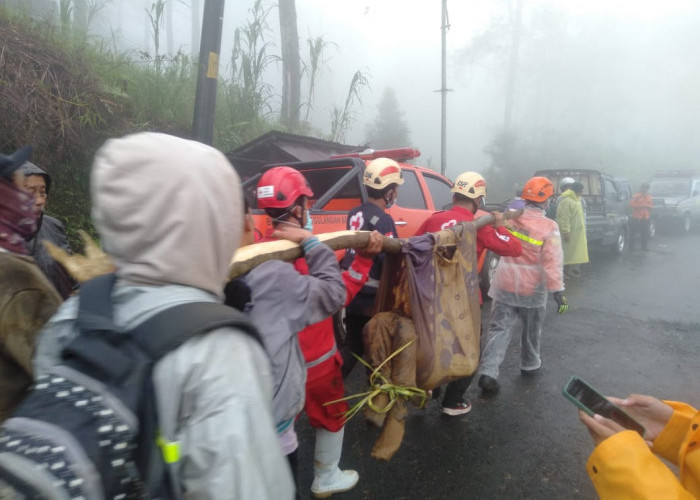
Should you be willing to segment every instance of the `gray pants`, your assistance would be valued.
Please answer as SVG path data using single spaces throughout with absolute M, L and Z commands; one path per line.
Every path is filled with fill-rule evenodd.
M 486 335 L 482 337 L 482 354 L 479 371 L 480 375 L 486 375 L 496 379 L 499 373 L 499 367 L 503 361 L 514 330 L 518 325 L 518 320 L 522 321 L 521 340 L 521 361 L 520 366 L 522 370 L 535 370 L 541 366 L 540 349 L 541 332 L 546 310 L 546 306 L 530 308 L 512 306 L 493 300 L 489 328 Z

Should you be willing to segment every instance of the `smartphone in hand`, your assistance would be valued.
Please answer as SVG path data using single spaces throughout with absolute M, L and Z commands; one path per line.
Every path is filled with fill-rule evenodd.
M 626 428 L 637 432 L 643 437 L 645 433 L 645 428 L 638 422 L 603 396 L 591 386 L 576 376 L 572 376 L 566 384 L 563 390 L 563 395 L 586 413 L 591 416 L 598 414 L 613 421 Z

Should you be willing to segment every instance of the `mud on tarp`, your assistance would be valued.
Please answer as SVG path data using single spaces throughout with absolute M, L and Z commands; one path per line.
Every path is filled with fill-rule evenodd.
M 474 373 L 478 367 L 480 347 L 480 328 L 481 322 L 479 302 L 475 226 L 471 223 L 463 223 L 452 229 L 411 238 L 403 243 L 401 254 L 387 257 L 375 306 L 377 312 L 366 326 L 363 335 L 368 361 L 377 367 L 395 351 L 413 339 L 417 339 L 416 347 L 398 356 L 382 369 L 382 374 L 395 385 L 414 386 L 428 390 Z M 372 457 L 389 460 L 399 448 L 403 435 L 403 423 L 406 413 L 406 401 L 395 403 L 384 419 L 370 409 L 368 416 L 371 421 L 384 424 L 384 430 L 372 451 Z

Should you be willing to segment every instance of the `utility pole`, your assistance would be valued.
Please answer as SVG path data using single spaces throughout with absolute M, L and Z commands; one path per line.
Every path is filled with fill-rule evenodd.
M 514 99 L 515 84 L 516 80 L 520 38 L 521 31 L 522 17 L 523 0 L 517 0 L 513 31 L 511 50 L 509 63 L 508 78 L 506 86 L 506 98 L 504 110 L 504 116 L 503 127 L 505 132 L 510 131 L 512 118 L 512 111 Z
M 205 0 L 203 17 L 198 70 L 198 74 L 193 122 L 192 139 L 211 145 L 213 141 L 214 118 L 218 78 L 219 58 L 221 43 L 224 8 L 225 0 Z
M 446 40 L 447 30 L 450 28 L 447 9 L 447 0 L 442 0 L 442 23 L 441 27 L 442 35 L 441 83 L 441 88 L 439 92 L 441 93 L 441 174 L 446 175 L 446 115 L 447 111 L 446 102 L 447 93 L 449 90 L 446 86 Z

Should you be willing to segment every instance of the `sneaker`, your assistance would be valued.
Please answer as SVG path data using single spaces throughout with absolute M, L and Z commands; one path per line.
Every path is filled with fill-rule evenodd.
M 471 404 L 468 400 L 462 400 L 454 405 L 448 406 L 443 406 L 442 413 L 451 416 L 457 416 L 465 414 L 471 411 L 472 407 Z
M 496 379 L 487 375 L 481 375 L 479 379 L 478 384 L 484 393 L 496 393 L 500 390 L 500 385 Z

